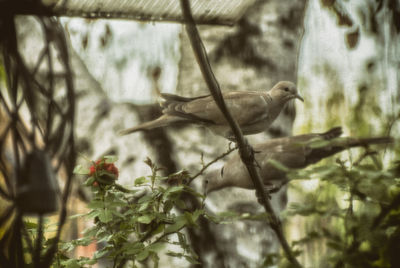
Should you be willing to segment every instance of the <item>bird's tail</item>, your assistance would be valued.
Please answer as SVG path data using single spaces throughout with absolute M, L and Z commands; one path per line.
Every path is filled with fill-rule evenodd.
M 338 137 L 342 135 L 342 128 L 340 127 L 335 127 L 331 129 L 326 132 L 319 134 L 326 140 L 330 140 L 334 138 Z
M 126 135 L 139 131 L 148 130 L 160 127 L 163 127 L 175 122 L 182 121 L 182 119 L 178 117 L 168 115 L 164 115 L 154 120 L 147 122 L 144 123 L 134 127 L 123 130 L 118 133 L 121 135 Z
M 192 98 L 177 96 L 177 95 L 162 93 L 164 94 L 161 94 L 164 100 L 164 101 L 161 106 L 163 114 L 179 117 L 185 119 L 185 121 L 195 122 L 208 124 L 212 124 L 215 122 L 197 116 L 191 113 L 187 113 L 184 109 L 185 103 L 208 97 L 210 95 L 206 95 L 195 97 L 190 97 Z
M 314 144 L 309 144 L 311 151 L 307 159 L 308 164 L 316 163 L 323 158 L 328 157 L 349 148 L 356 147 L 367 147 L 374 144 L 390 144 L 394 142 L 394 139 L 391 137 L 382 137 L 362 138 L 358 138 L 346 137 L 344 138 L 337 138 L 330 141 L 326 144 L 320 144 L 320 147 L 318 144 L 312 145 Z
M 344 144 L 348 143 L 347 144 L 348 147 L 353 147 L 362 146 L 367 147 L 368 145 L 377 144 L 389 144 L 394 142 L 394 139 L 391 137 L 373 137 L 371 138 L 347 138 L 347 140 L 344 140 Z

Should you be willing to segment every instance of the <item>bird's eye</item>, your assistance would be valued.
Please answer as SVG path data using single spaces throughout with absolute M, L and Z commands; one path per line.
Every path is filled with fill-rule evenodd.
M 286 92 L 289 92 L 289 88 L 287 87 L 286 86 L 283 90 Z

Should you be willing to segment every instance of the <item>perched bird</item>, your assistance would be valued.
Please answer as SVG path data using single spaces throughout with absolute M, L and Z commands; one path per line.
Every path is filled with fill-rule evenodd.
M 392 137 L 354 138 L 350 137 L 340 138 L 342 130 L 339 126 L 324 133 L 314 133 L 281 138 L 272 139 L 260 144 L 254 146 L 255 156 L 263 182 L 267 190 L 271 189 L 272 182 L 283 181 L 286 179 L 285 171 L 277 168 L 270 162 L 271 159 L 276 161 L 291 169 L 299 169 L 318 162 L 324 158 L 328 157 L 349 148 L 359 146 L 367 146 L 371 144 L 385 144 L 393 142 Z M 204 192 L 207 193 L 227 187 L 237 187 L 250 189 L 254 189 L 253 183 L 244 164 L 243 164 L 238 153 L 226 162 L 220 170 L 215 170 L 204 176 L 203 185 Z
M 267 129 L 277 117 L 285 105 L 288 101 L 296 98 L 304 101 L 302 97 L 298 94 L 297 89 L 294 83 L 286 81 L 280 81 L 270 91 L 233 91 L 223 93 L 223 97 L 229 110 L 238 123 L 242 130 L 244 135 L 255 134 L 263 131 Z M 124 130 L 119 133 L 125 135 L 142 130 L 146 130 L 169 125 L 173 123 L 185 121 L 204 125 L 209 128 L 216 134 L 230 139 L 234 138 L 230 128 L 211 95 L 199 96 L 201 97 L 188 98 L 170 94 L 161 94 L 165 102 L 161 103 L 163 115 L 157 119 L 142 124 L 135 127 Z

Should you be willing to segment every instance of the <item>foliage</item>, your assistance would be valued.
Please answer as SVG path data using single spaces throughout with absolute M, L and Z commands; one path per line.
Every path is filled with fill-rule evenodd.
M 383 169 L 381 164 L 375 156 L 372 161 L 355 161 L 354 163 L 337 160 L 336 164 L 327 164 L 300 171 L 291 175 L 292 179 L 303 179 L 316 178 L 320 179 L 318 190 L 302 194 L 303 202 L 291 203 L 285 217 L 290 219 L 294 216 L 306 217 L 306 221 L 311 225 L 306 236 L 292 243 L 294 247 L 303 251 L 317 245 L 318 253 L 310 256 L 317 267 L 398 267 L 396 252 L 400 252 L 400 198 L 400 164 L 395 162 L 390 170 Z M 362 158 L 370 156 L 367 152 Z
M 105 259 L 111 262 L 114 267 L 121 267 L 129 262 L 134 268 L 140 263 L 152 262 L 154 267 L 158 267 L 160 254 L 166 254 L 173 257 L 184 258 L 191 263 L 198 263 L 197 256 L 186 239 L 184 229 L 188 227 L 197 227 L 197 220 L 202 216 L 216 224 L 227 224 L 239 220 L 264 221 L 268 218 L 265 213 L 258 214 L 240 213 L 229 211 L 214 216 L 202 210 L 190 211 L 180 196 L 185 192 L 204 201 L 204 197 L 185 184 L 191 178 L 183 171 L 164 177 L 158 175 L 159 168 L 148 158 L 146 162 L 153 172 L 150 176 L 136 178 L 134 189 L 127 189 L 116 183 L 118 172 L 114 164 L 116 157 L 105 157 L 93 163 L 89 169 L 78 165 L 73 172 L 89 176 L 84 184 L 92 190 L 94 196 L 88 205 L 89 211 L 82 215 L 75 215 L 74 218 L 83 217 L 93 220 L 94 225 L 84 231 L 82 238 L 62 243 L 53 263 L 53 267 L 80 267 L 89 266 Z M 327 161 L 323 164 L 306 169 L 293 171 L 281 166 L 287 172 L 293 187 L 310 179 L 318 179 L 319 187 L 316 191 L 305 192 L 301 190 L 301 201 L 290 204 L 283 216 L 287 222 L 299 218 L 305 218 L 307 232 L 304 237 L 292 242 L 292 250 L 300 259 L 309 255 L 313 267 L 396 267 L 396 255 L 400 250 L 400 236 L 400 161 L 394 162 L 390 169 L 385 169 L 377 156 L 372 152 L 368 151 L 355 161 Z M 290 267 L 282 254 L 272 253 L 260 260 L 260 267 L 270 267 L 278 264 L 282 267 Z M 72 252 L 77 246 L 86 246 L 95 242 L 101 246 L 91 258 L 84 257 L 74 258 Z M 33 239 L 37 236 L 37 223 L 26 222 L 25 228 Z M 43 242 L 43 250 L 49 246 L 50 240 Z M 317 248 L 319 254 L 315 254 L 313 247 Z M 47 226 L 48 232 L 52 228 Z
M 158 266 L 159 252 L 164 252 L 168 255 L 185 259 L 192 263 L 197 263 L 196 255 L 188 245 L 183 231 L 184 227 L 195 227 L 199 216 L 205 213 L 201 210 L 189 211 L 180 197 L 183 192 L 202 198 L 202 196 L 195 192 L 189 187 L 182 183 L 189 175 L 185 172 L 181 172 L 165 177 L 157 175 L 158 169 L 150 159 L 145 160 L 152 171 L 152 175 L 145 177 L 140 177 L 135 180 L 135 190 L 129 190 L 114 182 L 118 173 L 113 163 L 117 160 L 113 157 L 105 157 L 93 163 L 89 170 L 78 165 L 74 173 L 90 175 L 84 184 L 93 191 L 93 197 L 88 206 L 91 210 L 83 215 L 77 215 L 73 217 L 85 217 L 94 221 L 94 226 L 85 230 L 82 238 L 63 243 L 55 262 L 55 267 L 79 267 L 93 264 L 104 258 L 110 260 L 114 267 L 120 267 L 130 261 L 135 267 L 137 263 L 152 260 L 154 267 Z M 105 245 L 96 251 L 92 258 L 68 258 L 68 252 L 79 246 L 86 246 L 94 242 Z M 168 245 L 178 245 L 182 250 L 178 252 L 170 251 Z M 166 182 L 170 180 L 178 181 L 177 185 L 166 187 Z M 184 213 L 178 214 L 177 208 Z

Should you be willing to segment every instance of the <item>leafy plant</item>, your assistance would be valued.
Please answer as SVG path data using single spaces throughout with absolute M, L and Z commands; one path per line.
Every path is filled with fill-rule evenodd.
M 398 257 L 396 252 L 400 252 L 400 194 L 400 168 L 399 163 L 394 163 L 391 169 L 387 170 L 383 169 L 381 164 L 376 157 L 372 156 L 373 161 L 357 161 L 353 163 L 338 160 L 333 164 L 327 164 L 300 171 L 292 175 L 292 179 L 319 178 L 319 189 L 306 193 L 302 192 L 302 202 L 292 203 L 285 215 L 290 218 L 296 215 L 306 217 L 306 222 L 311 225 L 310 229 L 304 237 L 294 242 L 292 245 L 303 250 L 313 245 L 319 245 L 319 255 L 312 255 L 308 252 L 302 252 L 310 256 L 316 266 L 323 267 L 395 267 L 399 264 Z M 365 153 L 362 158 L 372 155 Z
M 204 201 L 204 197 L 186 185 L 191 178 L 187 172 L 181 171 L 164 177 L 158 175 L 159 168 L 149 159 L 145 161 L 152 171 L 150 175 L 137 178 L 134 182 L 135 189 L 127 189 L 117 183 L 119 172 L 115 165 L 116 157 L 106 156 L 92 163 L 89 168 L 78 166 L 73 172 L 87 176 L 85 185 L 91 189 L 93 197 L 88 206 L 89 212 L 72 217 L 84 217 L 93 221 L 94 225 L 84 231 L 82 238 L 62 243 L 53 263 L 53 267 L 80 267 L 89 266 L 105 259 L 111 262 L 114 267 L 122 267 L 128 263 L 135 268 L 140 263 L 152 263 L 154 267 L 158 267 L 161 254 L 185 259 L 191 263 L 198 263 L 197 256 L 187 241 L 184 231 L 185 227 L 197 227 L 197 222 L 200 216 L 218 224 L 227 224 L 240 220 L 265 221 L 267 216 L 264 212 L 259 214 L 228 212 L 212 215 L 201 209 L 190 211 L 181 197 L 184 192 Z M 292 250 L 298 256 L 305 256 L 311 260 L 310 265 L 317 267 L 394 267 L 398 264 L 397 255 L 400 249 L 400 162 L 394 162 L 390 169 L 385 169 L 374 153 L 366 151 L 357 161 L 326 161 L 322 164 L 306 169 L 293 171 L 285 167 L 277 165 L 287 172 L 293 188 L 301 192 L 299 203 L 291 203 L 283 216 L 289 221 L 302 216 L 306 223 L 306 234 L 301 238 L 292 242 Z M 281 267 L 291 267 L 280 253 L 271 253 L 260 260 L 260 267 L 276 266 L 279 262 Z M 84 257 L 74 258 L 71 251 L 78 246 L 86 246 L 95 242 L 101 246 L 91 258 Z M 318 178 L 318 190 L 305 192 L 298 186 L 298 182 Z M 26 222 L 25 227 L 33 241 L 37 235 L 37 223 Z M 49 240 L 42 243 L 44 251 L 51 241 Z M 311 248 L 318 248 L 318 255 Z
M 188 211 L 184 202 L 179 198 L 183 191 L 199 198 L 204 198 L 191 188 L 182 183 L 189 175 L 185 172 L 180 172 L 164 177 L 157 175 L 159 169 L 149 158 L 145 162 L 153 170 L 150 176 L 137 178 L 134 183 L 136 187 L 134 190 L 127 189 L 116 183 L 118 172 L 114 164 L 116 157 L 104 157 L 94 163 L 89 169 L 79 166 L 75 169 L 75 173 L 89 176 L 84 184 L 92 189 L 93 197 L 88 206 L 91 210 L 83 215 L 77 215 L 73 217 L 85 217 L 94 221 L 94 226 L 85 230 L 82 238 L 64 243 L 57 257 L 55 266 L 70 267 L 79 267 L 93 264 L 104 258 L 110 260 L 114 267 L 120 267 L 130 261 L 135 268 L 137 263 L 152 260 L 154 267 L 158 267 L 159 255 L 162 252 L 174 257 L 184 258 L 192 263 L 197 263 L 195 254 L 188 244 L 183 229 L 187 227 L 195 227 L 198 217 L 204 214 L 203 210 Z M 104 246 L 96 251 L 92 258 L 83 258 L 75 259 L 67 257 L 67 253 L 78 246 L 86 246 L 94 242 L 104 244 Z M 168 245 L 178 245 L 182 250 L 176 253 L 167 249 Z M 168 187 L 166 182 L 172 180 L 178 185 Z M 179 214 L 176 207 L 184 212 Z

